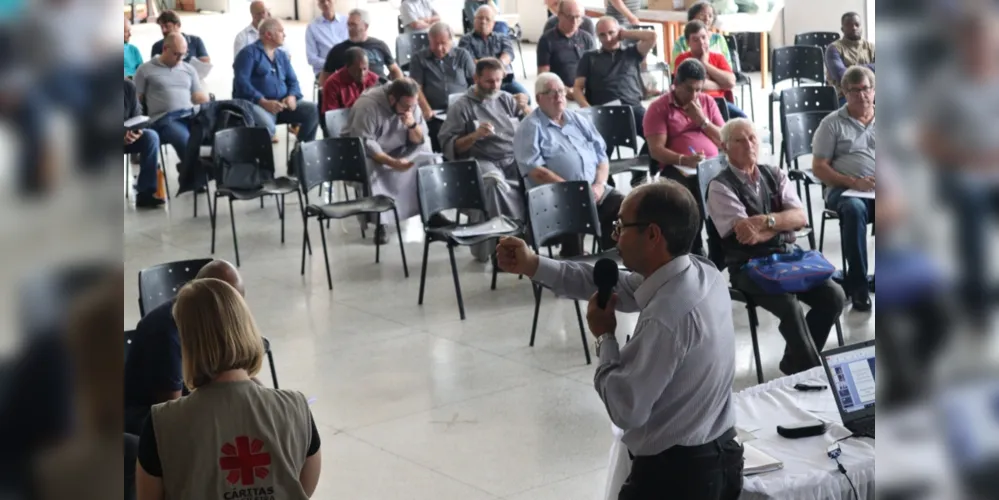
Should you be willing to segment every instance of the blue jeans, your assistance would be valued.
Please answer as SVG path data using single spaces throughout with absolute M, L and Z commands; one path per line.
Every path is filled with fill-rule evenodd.
M 528 96 L 530 103 L 530 93 L 524 88 L 522 84 L 517 81 L 511 81 L 510 83 L 506 83 L 501 86 L 501 90 L 509 93 L 513 95 L 520 94 L 524 94 Z
M 146 129 L 142 134 L 134 143 L 124 145 L 124 154 L 138 154 L 139 158 L 140 169 L 136 185 L 136 190 L 139 195 L 154 195 L 157 188 L 157 177 L 156 173 L 158 164 L 158 155 L 160 143 L 159 136 L 154 130 Z
M 843 188 L 836 188 L 830 191 L 827 200 L 827 206 L 833 209 L 838 213 L 840 220 L 842 240 L 842 245 L 848 268 L 844 283 L 844 287 L 849 294 L 867 290 L 868 261 L 867 240 L 867 225 L 875 218 L 875 204 L 873 200 L 841 196 Z
M 729 112 L 730 118 L 748 118 L 748 116 L 737 106 L 734 103 L 726 101 L 726 104 Z
M 286 110 L 274 115 L 268 112 L 258 105 L 254 104 L 255 119 L 258 126 L 265 126 L 273 136 L 277 124 L 299 124 L 300 128 L 297 137 L 300 142 L 311 141 L 315 139 L 319 124 L 318 106 L 313 103 L 304 100 L 298 102 L 295 110 Z
M 180 159 L 185 158 L 187 145 L 190 138 L 190 119 L 192 115 L 192 110 L 187 109 L 170 112 L 157 120 L 150 126 L 159 136 L 161 142 L 172 146 Z

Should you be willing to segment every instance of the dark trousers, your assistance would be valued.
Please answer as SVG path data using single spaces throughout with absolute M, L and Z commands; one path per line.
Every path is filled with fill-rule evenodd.
M 956 176 L 943 176 L 940 180 L 945 195 L 955 212 L 957 224 L 957 237 L 953 240 L 956 254 L 960 256 L 960 278 L 961 302 L 977 324 L 983 325 L 987 322 L 994 291 L 989 254 L 988 229 L 996 222 L 996 215 L 999 211 L 999 190 L 989 183 L 983 182 L 977 183 L 970 179 Z
M 841 287 L 830 279 L 816 286 L 807 292 L 798 294 L 767 294 L 743 271 L 730 269 L 732 286 L 744 293 L 757 305 L 775 315 L 779 321 L 779 330 L 786 343 L 785 351 L 780 364 L 780 370 L 786 374 L 798 373 L 820 365 L 819 351 L 823 349 L 830 332 L 836 320 L 841 314 L 845 304 L 845 295 Z M 805 315 L 799 302 L 809 305 L 811 310 Z
M 840 196 L 841 190 L 830 193 L 826 206 L 836 210 L 840 219 L 843 251 L 848 267 L 844 285 L 847 293 L 854 294 L 860 293 L 864 294 L 869 293 L 867 278 L 868 270 L 867 225 L 875 218 L 875 205 L 874 200 Z
M 157 187 L 157 170 L 160 140 L 158 135 L 153 129 L 146 129 L 138 139 L 131 144 L 124 145 L 124 154 L 137 154 L 139 158 L 140 169 L 136 185 L 136 190 L 138 194 L 151 196 L 155 194 Z
M 700 188 L 697 176 L 686 176 L 681 173 L 671 165 L 659 166 L 660 176 L 676 181 L 688 189 L 693 195 L 695 200 L 702 199 L 700 195 Z M 694 240 L 692 245 L 691 252 L 701 256 L 707 255 L 704 249 L 702 234 L 703 222 L 705 218 L 703 203 L 698 203 L 701 218 L 699 222 L 698 235 Z
M 610 190 L 604 197 L 597 207 L 598 218 L 601 228 L 600 246 L 602 251 L 606 251 L 615 247 L 616 243 L 613 238 L 613 223 L 619 216 L 620 207 L 625 197 L 617 190 Z M 560 256 L 564 258 L 583 255 L 583 237 L 579 235 L 566 235 L 561 240 Z
M 186 154 L 188 142 L 190 138 L 190 127 L 192 114 L 192 110 L 188 109 L 178 110 L 168 113 L 151 124 L 151 128 L 159 135 L 160 142 L 171 145 L 179 158 L 183 158 Z
M 655 456 L 638 456 L 633 458 L 631 471 L 618 496 L 618 500 L 735 500 L 740 496 L 742 488 L 743 448 L 735 439 L 736 433 L 734 429 L 730 429 L 719 438 L 706 444 L 692 447 L 674 446 Z
M 732 102 L 726 101 L 726 103 L 729 113 L 730 118 L 748 118 L 747 114 Z
M 295 110 L 286 110 L 282 111 L 276 115 L 275 123 L 280 124 L 298 124 L 300 127 L 297 137 L 299 142 L 304 142 L 311 141 L 315 139 L 319 124 L 319 118 L 318 107 L 314 104 L 307 101 L 298 102 Z
M 124 469 L 124 500 L 133 500 L 136 498 L 135 485 L 135 480 L 136 462 L 138 458 L 138 453 L 139 439 L 137 435 L 125 433 L 123 437 Z
M 443 120 L 437 118 L 433 118 L 427 121 L 428 129 L 430 136 L 432 151 L 439 153 L 443 153 L 438 137 L 443 124 Z

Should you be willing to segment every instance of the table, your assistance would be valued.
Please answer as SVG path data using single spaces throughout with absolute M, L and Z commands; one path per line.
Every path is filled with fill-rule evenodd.
M 828 390 L 817 392 L 799 392 L 792 388 L 797 383 L 829 383 L 821 366 L 801 373 L 773 380 L 767 383 L 746 389 L 733 395 L 737 427 L 751 433 L 756 438 L 745 442 L 785 463 L 782 470 L 744 477 L 742 500 L 765 499 L 782 499 L 795 500 L 854 499 L 853 493 L 846 479 L 837 471 L 835 462 L 827 457 L 826 450 L 835 440 L 851 434 L 842 424 L 832 393 Z M 842 453 L 840 460 L 857 489 L 860 498 L 875 499 L 875 451 L 874 440 L 869 438 L 850 438 L 840 442 Z M 630 470 L 631 462 L 626 448 L 620 440 L 622 432 L 615 427 L 605 496 L 606 500 L 616 500 L 619 491 Z M 817 418 L 830 423 L 829 431 L 824 435 L 793 440 L 783 438 L 776 434 L 776 425 L 810 419 Z
M 761 88 L 766 89 L 769 70 L 769 42 L 768 35 L 775 25 L 784 7 L 784 0 L 777 0 L 770 12 L 753 14 L 746 13 L 724 14 L 717 16 L 716 27 L 720 30 L 730 33 L 739 32 L 760 33 L 760 58 Z M 666 58 L 667 62 L 672 54 L 674 42 L 683 31 L 683 26 L 687 21 L 687 14 L 685 10 L 675 11 L 665 11 L 641 9 L 634 13 L 642 23 L 662 24 Z M 605 15 L 606 8 L 601 7 L 586 7 L 585 12 L 588 17 L 601 17 Z

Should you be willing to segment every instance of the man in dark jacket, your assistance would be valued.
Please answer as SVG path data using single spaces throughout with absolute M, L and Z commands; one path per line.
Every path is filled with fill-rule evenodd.
M 158 152 L 160 143 L 158 134 L 152 129 L 126 130 L 124 136 L 124 154 L 137 154 L 139 158 L 140 170 L 136 186 L 136 194 L 135 203 L 137 208 L 153 208 L 162 205 L 165 201 L 156 197 L 157 183 Z M 124 121 L 141 115 L 135 84 L 130 80 L 124 80 Z

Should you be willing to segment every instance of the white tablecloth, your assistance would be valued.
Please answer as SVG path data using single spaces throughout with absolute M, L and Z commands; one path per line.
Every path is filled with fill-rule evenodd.
M 733 398 L 736 414 L 736 425 L 741 429 L 750 432 L 756 438 L 745 442 L 784 462 L 784 469 L 744 478 L 742 500 L 763 499 L 816 500 L 839 499 L 853 499 L 853 493 L 845 477 L 837 470 L 835 462 L 827 457 L 827 448 L 836 440 L 846 436 L 850 433 L 843 425 L 830 389 L 819 392 L 799 392 L 792 388 L 797 382 L 828 383 L 822 367 L 818 367 L 803 373 L 781 378 L 736 393 Z M 875 453 L 874 440 L 869 438 L 850 438 L 840 442 L 842 453 L 840 460 L 857 489 L 860 498 L 874 499 L 875 471 Z M 621 486 L 627 477 L 631 466 L 627 449 L 620 440 L 623 431 L 613 427 L 614 437 L 610 453 L 610 465 L 605 496 L 607 500 L 616 500 Z M 817 418 L 832 424 L 825 435 L 794 440 L 783 438 L 776 433 L 776 426 L 810 419 Z

